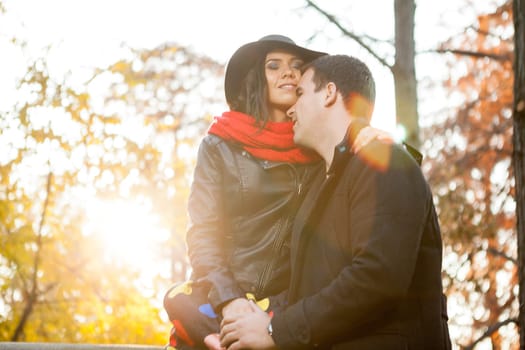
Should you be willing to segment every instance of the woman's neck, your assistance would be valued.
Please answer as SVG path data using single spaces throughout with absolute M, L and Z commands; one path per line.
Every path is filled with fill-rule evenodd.
M 290 120 L 287 116 L 285 111 L 278 109 L 273 109 L 271 112 L 270 121 L 275 122 L 283 122 L 290 121 Z

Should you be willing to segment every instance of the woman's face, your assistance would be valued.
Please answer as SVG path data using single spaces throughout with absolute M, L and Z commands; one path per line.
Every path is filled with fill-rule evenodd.
M 269 110 L 271 114 L 271 120 L 279 122 L 287 120 L 286 112 L 296 101 L 296 88 L 301 75 L 300 69 L 304 62 L 294 54 L 283 51 L 271 51 L 266 55 L 265 64 L 265 74 L 267 83 Z

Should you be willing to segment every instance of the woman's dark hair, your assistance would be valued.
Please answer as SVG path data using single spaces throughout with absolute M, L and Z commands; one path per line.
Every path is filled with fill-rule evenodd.
M 269 116 L 267 92 L 267 85 L 264 65 L 266 54 L 257 60 L 253 67 L 249 70 L 241 85 L 241 89 L 239 94 L 235 101 L 232 101 L 230 108 L 236 111 L 241 112 L 253 117 L 262 129 L 269 120 Z

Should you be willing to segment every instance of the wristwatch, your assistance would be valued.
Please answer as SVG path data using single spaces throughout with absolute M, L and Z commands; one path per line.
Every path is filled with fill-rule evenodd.
M 267 330 L 269 335 L 272 336 L 273 332 L 273 329 L 272 324 L 270 319 L 269 325 L 268 323 Z

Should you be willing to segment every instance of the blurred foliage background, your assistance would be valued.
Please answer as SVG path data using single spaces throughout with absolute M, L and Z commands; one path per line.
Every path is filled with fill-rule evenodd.
M 123 47 L 124 55 L 108 66 L 92 68 L 79 85 L 68 71 L 58 76 L 50 73 L 46 54 L 28 59 L 22 76 L 17 80 L 14 103 L 0 110 L 0 341 L 20 341 L 164 344 L 170 328 L 161 306 L 163 293 L 172 282 L 185 280 L 190 270 L 185 253 L 186 200 L 194 164 L 195 151 L 213 116 L 225 109 L 222 86 L 225 64 L 172 41 L 151 49 Z M 518 349 L 518 288 L 514 180 L 511 166 L 512 146 L 513 29 L 511 0 L 477 2 L 460 0 L 460 9 L 465 13 L 462 29 L 423 51 L 413 44 L 419 28 L 413 21 L 401 21 L 403 13 L 429 16 L 429 3 L 421 1 L 392 0 L 392 14 L 405 28 L 392 28 L 390 38 L 375 38 L 367 34 L 369 28 L 352 26 L 352 19 L 368 15 L 339 2 L 307 1 L 289 15 L 316 17 L 325 28 L 307 27 L 312 39 L 348 46 L 348 51 L 391 72 L 396 89 L 398 124 L 404 126 L 403 135 L 424 153 L 423 169 L 435 194 L 444 240 L 443 279 L 449 303 L 450 328 L 455 349 Z M 28 43 L 12 34 L 0 38 L 23 55 Z M 9 1 L 0 1 L 0 23 L 9 18 Z M 432 71 L 441 67 L 439 79 Z

